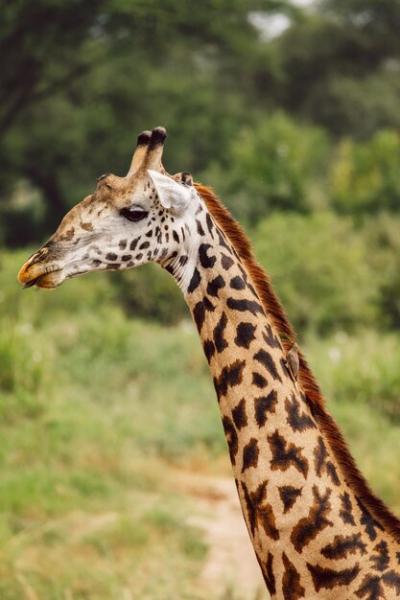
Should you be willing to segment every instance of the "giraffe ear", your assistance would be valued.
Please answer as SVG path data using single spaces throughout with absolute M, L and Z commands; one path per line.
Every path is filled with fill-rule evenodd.
M 165 208 L 178 215 L 182 214 L 189 204 L 191 197 L 191 189 L 179 183 L 170 177 L 149 169 L 147 172 L 155 188 L 161 203 Z

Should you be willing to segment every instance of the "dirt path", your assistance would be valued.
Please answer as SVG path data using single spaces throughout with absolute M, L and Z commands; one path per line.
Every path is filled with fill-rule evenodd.
M 264 600 L 268 598 L 257 561 L 251 546 L 239 503 L 235 486 L 232 478 L 218 478 L 189 474 L 180 475 L 180 485 L 184 488 L 185 492 L 193 498 L 198 508 L 197 514 L 189 519 L 190 524 L 200 527 L 204 532 L 209 551 L 201 576 L 201 585 L 210 589 L 210 599 L 243 600 Z

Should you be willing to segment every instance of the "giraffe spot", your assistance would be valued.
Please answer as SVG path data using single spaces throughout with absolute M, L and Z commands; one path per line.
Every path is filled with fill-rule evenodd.
M 176 243 L 179 243 L 179 237 L 176 231 L 174 230 L 173 229 L 172 234 L 173 238 Z
M 356 501 L 361 512 L 361 516 L 360 523 L 365 526 L 365 530 L 370 540 L 373 541 L 376 539 L 377 535 L 376 529 L 384 530 L 380 523 L 377 522 L 372 516 L 363 504 L 359 498 L 356 498 Z
M 217 233 L 220 245 L 229 250 L 231 250 L 230 249 L 226 241 L 226 239 L 225 234 L 220 230 L 222 229 L 217 228 Z M 235 252 L 235 250 L 233 247 L 233 251 Z
M 229 269 L 234 263 L 233 259 L 230 257 L 224 254 L 222 254 L 221 263 L 222 268 L 225 270 L 229 270 Z
M 276 583 L 273 566 L 273 556 L 269 551 L 267 557 L 265 564 L 261 564 L 262 571 L 267 588 L 270 594 L 272 595 L 276 593 Z
M 215 353 L 215 348 L 214 343 L 210 340 L 206 340 L 203 344 L 203 346 L 204 352 L 208 362 L 209 364 L 212 357 Z
M 150 244 L 148 241 L 143 242 L 139 247 L 139 250 L 143 250 L 149 248 Z
M 88 222 L 82 222 L 81 224 L 80 222 L 80 227 L 85 230 L 88 231 L 93 231 L 93 227 L 92 223 Z
M 140 238 L 137 238 L 133 240 L 130 245 L 130 250 L 134 251 L 135 250 Z
M 293 530 L 290 538 L 296 550 L 301 553 L 305 546 L 317 536 L 322 531 L 329 526 L 333 526 L 333 523 L 327 517 L 327 516 L 331 510 L 331 504 L 329 500 L 331 494 L 331 490 L 327 489 L 324 495 L 321 495 L 317 487 L 314 484 L 313 489 L 314 503 L 310 508 L 308 516 L 301 519 Z
M 279 532 L 276 527 L 275 518 L 272 507 L 269 503 L 265 502 L 267 481 L 262 482 L 254 492 L 250 492 L 245 482 L 242 482 L 242 489 L 245 501 L 247 516 L 249 527 L 253 537 L 255 532 L 256 527 L 261 526 L 267 536 L 274 540 L 279 540 Z
M 218 297 L 218 293 L 220 289 L 221 289 L 225 286 L 225 282 L 221 275 L 219 275 L 216 277 L 208 283 L 207 289 L 207 293 L 211 296 L 216 297 Z
M 247 311 L 256 316 L 257 313 L 264 313 L 263 309 L 258 302 L 246 299 L 235 299 L 230 297 L 227 301 L 227 305 L 230 309 L 245 312 Z
M 259 451 L 257 439 L 251 437 L 251 440 L 244 446 L 243 451 L 242 473 L 247 469 L 251 467 L 257 467 L 259 454 Z
M 119 241 L 119 247 L 122 251 L 123 250 L 126 248 L 127 244 L 127 240 L 125 239 Z
M 370 557 L 370 560 L 373 565 L 373 569 L 380 571 L 384 571 L 389 567 L 390 561 L 388 546 L 386 541 L 382 540 L 381 542 L 375 545 L 374 550 L 377 553 Z
M 122 255 L 121 259 L 123 262 L 127 262 L 127 261 L 131 260 L 132 256 L 133 255 L 127 254 L 123 255 Z
M 254 359 L 264 366 L 265 368 L 274 380 L 278 380 L 282 382 L 281 378 L 276 368 L 276 366 L 270 354 L 264 350 L 260 349 L 254 356 Z
M 303 411 L 300 411 L 300 403 L 298 399 L 292 394 L 292 399 L 286 398 L 285 403 L 285 407 L 288 414 L 287 421 L 293 430 L 297 432 L 302 432 L 308 429 L 317 427 L 313 419 Z
M 279 340 L 277 336 L 273 333 L 272 326 L 268 324 L 265 328 L 265 332 L 262 333 L 265 342 L 272 348 L 280 348 L 281 345 Z
M 328 544 L 321 549 L 321 554 L 326 558 L 335 560 L 338 559 L 346 558 L 350 555 L 354 555 L 358 552 L 363 555 L 366 553 L 366 544 L 362 542 L 360 533 L 349 535 L 350 536 L 336 535 L 332 543 Z
M 214 385 L 219 399 L 226 394 L 229 387 L 233 387 L 242 383 L 243 371 L 245 365 L 245 361 L 237 360 L 230 365 L 224 367 L 218 377 L 214 377 Z
M 252 377 L 252 382 L 255 386 L 259 388 L 263 388 L 266 387 L 267 383 L 267 381 L 262 375 L 257 372 L 253 372 Z
M 231 462 L 234 466 L 236 463 L 236 457 L 238 450 L 238 437 L 234 426 L 230 418 L 226 416 L 224 416 L 222 421 L 225 434 L 227 441 Z
M 206 312 L 214 312 L 215 308 L 210 301 L 206 298 L 202 299 L 204 300 L 198 302 L 195 306 L 193 310 L 193 315 L 199 334 L 201 331 L 201 329 L 204 323 L 205 317 Z
M 276 390 L 271 390 L 267 396 L 262 396 L 254 399 L 254 405 L 256 421 L 259 428 L 263 427 L 265 425 L 267 418 L 267 413 L 274 413 L 277 401 L 277 394 Z
M 243 397 L 238 404 L 232 411 L 232 415 L 235 425 L 239 430 L 247 425 L 248 421 L 246 411 L 245 400 Z
M 232 289 L 239 290 L 243 290 L 246 286 L 246 285 L 243 279 L 239 276 L 234 276 L 230 281 L 230 286 Z
M 353 509 L 351 500 L 349 495 L 346 491 L 340 496 L 341 504 L 341 509 L 339 515 L 345 524 L 349 524 L 354 526 L 356 525 L 352 511 Z
M 218 322 L 213 331 L 213 338 L 216 349 L 218 353 L 221 353 L 224 349 L 228 347 L 228 343 L 226 341 L 224 337 L 224 332 L 228 321 L 225 312 L 223 312 Z
M 214 226 L 213 227 L 213 222 L 208 212 L 206 215 L 206 222 L 208 230 L 211 235 L 213 234 L 213 230 Z
M 202 225 L 200 221 L 196 219 L 196 223 L 197 231 L 200 236 L 204 236 L 205 234 L 204 230 L 203 229 Z
M 272 454 L 272 458 L 270 464 L 272 470 L 278 470 L 285 471 L 292 466 L 302 474 L 306 478 L 308 473 L 309 467 L 307 459 L 302 454 L 302 448 L 292 443 L 286 442 L 285 438 L 279 434 L 277 429 L 273 434 L 268 436 L 268 440 Z
M 284 571 L 282 581 L 282 589 L 284 600 L 298 600 L 305 597 L 305 590 L 301 583 L 301 579 L 299 574 L 297 570 L 293 564 L 288 558 L 283 551 L 282 556 Z
M 360 568 L 358 563 L 353 566 L 353 567 L 340 570 L 336 570 L 328 568 L 324 568 L 318 565 L 313 565 L 307 562 L 307 567 L 311 575 L 315 589 L 317 593 L 322 589 L 333 589 L 334 587 L 346 585 L 347 587 L 356 578 L 360 571 Z
M 400 596 L 400 574 L 399 574 L 392 570 L 391 570 L 387 572 L 382 576 L 382 581 L 389 587 L 393 588 L 398 596 L 399 594 Z
M 201 276 L 200 273 L 196 267 L 195 268 L 187 290 L 189 294 L 196 290 L 199 285 L 201 280 Z
M 207 253 L 211 246 L 210 244 L 206 244 L 202 243 L 199 248 L 199 256 L 200 262 L 203 268 L 212 268 L 216 262 L 216 258 L 213 256 L 209 257 Z
M 363 598 L 367 600 L 376 600 L 385 599 L 384 591 L 380 581 L 380 576 L 374 576 L 366 575 L 363 580 L 360 586 L 354 594 L 359 598 Z
M 107 253 L 105 257 L 107 261 L 116 261 L 118 259 L 118 255 L 114 253 Z
M 284 513 L 285 514 L 293 507 L 297 499 L 302 493 L 302 488 L 297 488 L 293 486 L 287 485 L 289 486 L 282 486 L 278 488 L 279 494 L 283 505 Z
M 236 345 L 240 347 L 249 348 L 250 344 L 255 338 L 254 333 L 256 329 L 256 326 L 250 323 L 246 322 L 241 322 L 237 327 L 236 332 L 236 336 L 234 340 Z

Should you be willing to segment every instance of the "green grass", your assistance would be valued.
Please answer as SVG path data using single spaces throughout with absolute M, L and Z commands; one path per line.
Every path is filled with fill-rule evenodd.
M 139 599 L 206 598 L 195 581 L 207 552 L 200 532 L 186 523 L 194 507 L 188 497 L 177 488 L 174 476 L 176 469 L 200 468 L 208 473 L 227 468 L 226 448 L 209 373 L 194 329 L 188 321 L 172 329 L 127 318 L 117 304 L 109 278 L 98 275 L 71 281 L 53 293 L 34 289 L 23 291 L 15 283 L 15 274 L 26 253 L 2 256 L 0 274 L 0 538 L 0 599 L 9 600 L 38 597 L 51 600 L 125 598 L 128 589 Z M 377 491 L 400 513 L 400 499 L 399 339 L 369 331 L 352 338 L 337 336 L 323 341 L 309 338 L 306 343 L 308 355 L 360 465 Z

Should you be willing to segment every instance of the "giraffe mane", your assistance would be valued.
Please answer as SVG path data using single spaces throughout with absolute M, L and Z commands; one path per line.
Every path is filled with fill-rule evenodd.
M 326 438 L 345 479 L 361 502 L 370 511 L 374 518 L 384 526 L 399 543 L 400 541 L 400 521 L 390 510 L 381 499 L 374 494 L 366 480 L 358 468 L 339 427 L 325 407 L 325 401 L 319 386 L 305 358 L 299 348 L 299 365 L 298 378 L 310 409 Z M 218 225 L 226 235 L 241 259 L 253 282 L 264 309 L 271 318 L 278 333 L 285 351 L 289 350 L 296 341 L 296 335 L 283 307 L 273 288 L 269 275 L 265 272 L 257 262 L 248 239 L 242 228 L 216 195 L 212 189 L 196 182 L 195 187 Z

